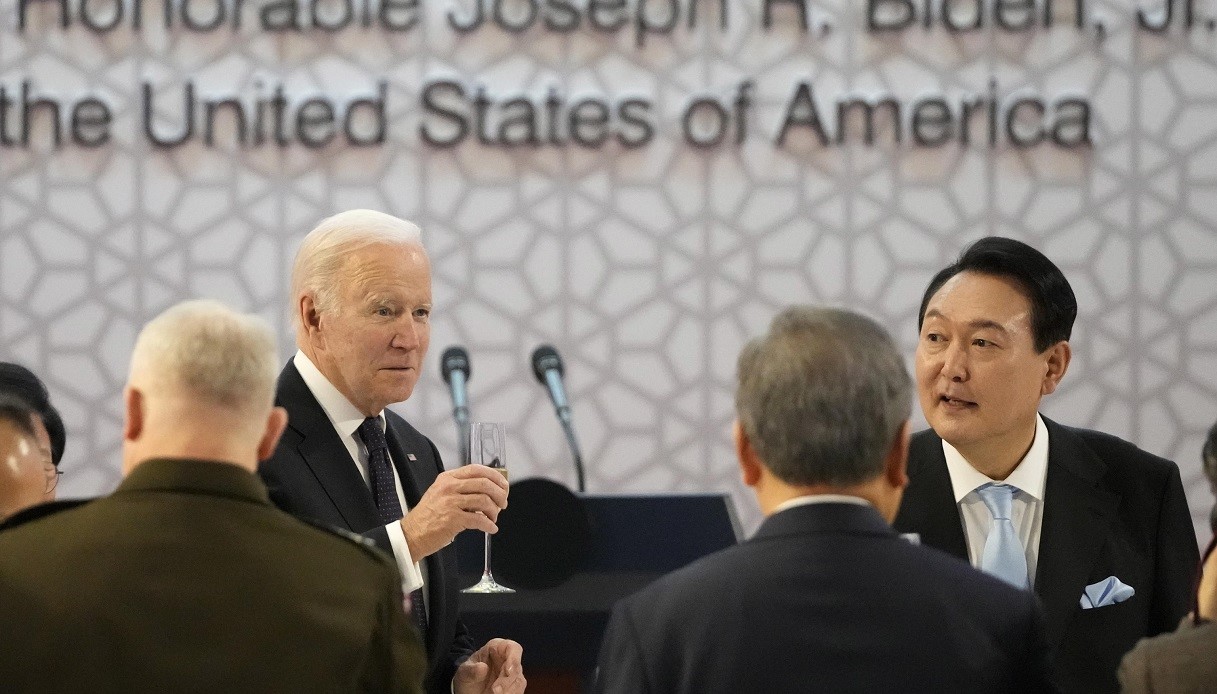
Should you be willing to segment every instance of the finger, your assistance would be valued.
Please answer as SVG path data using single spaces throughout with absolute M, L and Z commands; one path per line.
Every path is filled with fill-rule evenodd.
M 497 526 L 492 520 L 482 513 L 468 512 L 464 512 L 461 517 L 463 521 L 463 527 L 466 529 L 476 530 L 492 534 L 496 534 L 498 530 Z
M 483 478 L 477 478 L 462 481 L 454 487 L 458 493 L 472 495 L 477 494 L 486 496 L 492 499 L 499 508 L 505 508 L 507 504 L 508 495 L 507 491 L 500 487 Z
M 488 517 L 492 521 L 497 522 L 497 517 L 502 509 L 495 504 L 487 497 L 483 495 L 467 495 L 459 498 L 457 505 L 461 511 L 481 513 Z
M 454 479 L 460 479 L 465 480 L 477 478 L 482 478 L 490 481 L 504 490 L 508 489 L 508 481 L 501 473 L 491 468 L 478 464 L 469 464 L 441 474 L 441 477 L 447 475 Z

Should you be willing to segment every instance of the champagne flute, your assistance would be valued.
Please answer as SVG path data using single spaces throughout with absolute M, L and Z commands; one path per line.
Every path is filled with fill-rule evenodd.
M 505 455 L 505 425 L 498 423 L 475 422 L 471 427 L 470 440 L 471 463 L 481 464 L 496 470 L 508 479 Z M 481 579 L 474 585 L 464 589 L 463 593 L 514 593 L 515 591 L 496 582 L 491 572 L 491 536 L 486 532 L 484 540 L 484 569 Z

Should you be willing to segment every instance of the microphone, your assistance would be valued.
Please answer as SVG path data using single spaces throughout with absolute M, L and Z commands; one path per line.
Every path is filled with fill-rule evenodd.
M 538 381 L 545 386 L 554 405 L 556 414 L 564 432 L 573 456 L 577 479 L 577 488 L 580 493 L 585 492 L 585 485 L 582 455 L 574 432 L 571 414 L 562 378 L 564 374 L 563 364 L 556 350 L 551 345 L 540 345 L 534 351 L 531 358 L 533 371 Z
M 470 441 L 468 403 L 466 386 L 471 374 L 470 361 L 466 350 L 459 346 L 450 346 L 441 355 L 441 374 L 448 385 L 453 404 L 453 417 L 456 423 L 458 443 L 462 465 L 470 463 Z

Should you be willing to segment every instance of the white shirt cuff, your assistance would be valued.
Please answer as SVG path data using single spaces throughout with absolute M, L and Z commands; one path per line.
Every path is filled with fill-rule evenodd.
M 409 595 L 414 591 L 423 587 L 424 583 L 422 572 L 419 563 L 412 561 L 409 547 L 400 522 L 395 522 L 385 526 L 396 562 L 403 579 L 403 591 L 405 595 Z

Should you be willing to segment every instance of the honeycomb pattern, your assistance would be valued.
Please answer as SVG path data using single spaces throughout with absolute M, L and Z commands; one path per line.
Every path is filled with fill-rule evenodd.
M 1210 33 L 1156 35 L 1132 30 L 1132 0 L 1088 3 L 1109 28 L 1103 41 L 1071 31 L 1066 16 L 1050 32 L 950 35 L 940 30 L 867 35 L 860 2 L 814 2 L 812 22 L 830 30 L 801 33 L 790 5 L 779 3 L 772 30 L 761 28 L 760 3 L 730 3 L 730 29 L 718 32 L 716 3 L 704 3 L 699 30 L 650 37 L 640 50 L 631 34 L 480 31 L 460 36 L 444 24 L 453 3 L 428 3 L 422 25 L 402 35 L 372 30 L 275 34 L 250 29 L 197 34 L 159 29 L 160 3 L 147 3 L 143 33 L 45 29 L 55 3 L 32 3 L 44 29 L 18 34 L 14 12 L 0 18 L 0 81 L 11 87 L 28 77 L 43 94 L 97 94 L 116 106 L 113 141 L 102 149 L 7 148 L 0 158 L 0 358 L 25 362 L 45 377 L 70 429 L 62 492 L 70 496 L 106 493 L 119 481 L 120 398 L 130 347 L 141 324 L 169 304 L 187 297 L 213 297 L 265 316 L 279 326 L 284 360 L 291 353 L 285 287 L 294 247 L 315 221 L 338 210 L 366 205 L 420 222 L 432 256 L 436 305 L 430 373 L 400 411 L 433 437 L 451 464 L 457 446 L 436 361 L 444 345 L 463 343 L 473 356 L 472 416 L 506 422 L 516 476 L 546 475 L 573 485 L 574 475 L 551 406 L 526 365 L 533 346 L 548 341 L 563 354 L 591 492 L 731 491 L 748 529 L 760 520 L 749 494 L 738 481 L 729 440 L 735 355 L 787 303 L 818 302 L 855 307 L 884 321 L 911 354 L 919 294 L 932 273 L 977 236 L 996 233 L 1029 240 L 1062 264 L 1082 302 L 1071 372 L 1044 410 L 1064 422 L 1108 430 L 1180 463 L 1200 535 L 1212 501 L 1198 463 L 1203 433 L 1217 416 L 1217 71 Z M 811 79 L 825 104 L 837 93 L 984 94 L 992 76 L 1002 93 L 1089 94 L 1095 109 L 1095 149 L 1087 152 L 959 145 L 922 150 L 889 142 L 825 148 L 797 135 L 781 149 L 772 142 L 795 82 Z M 193 79 L 202 94 L 266 94 L 279 83 L 296 99 L 320 93 L 354 99 L 388 82 L 389 141 L 381 147 L 152 148 L 141 134 L 140 82 L 156 83 L 157 127 L 169 133 L 181 119 L 181 87 Z M 654 140 L 646 147 L 427 147 L 420 139 L 422 86 L 438 78 L 485 85 L 494 95 L 646 97 L 653 103 Z M 680 113 L 695 94 L 730 100 L 744 78 L 755 82 L 747 142 L 697 149 L 681 140 Z M 45 119 L 34 123 L 34 139 L 48 135 Z

